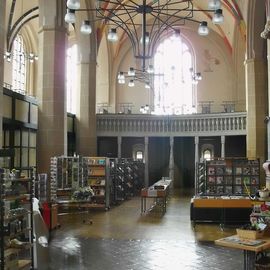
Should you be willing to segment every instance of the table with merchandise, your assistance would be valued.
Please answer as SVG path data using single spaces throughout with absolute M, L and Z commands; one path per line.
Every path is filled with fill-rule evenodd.
M 147 188 L 143 188 L 141 191 L 141 213 L 144 213 L 149 211 L 150 210 L 159 203 L 161 206 L 162 214 L 165 214 L 166 210 L 167 200 L 167 198 L 169 194 L 169 190 L 171 182 L 171 180 L 167 179 L 162 179 L 158 181 L 153 185 Z M 154 202 L 148 210 L 147 208 L 147 198 L 153 198 Z
M 215 244 L 218 245 L 225 247 L 243 250 L 244 256 L 244 269 L 247 270 L 251 270 L 255 269 L 255 264 L 256 254 L 260 252 L 262 252 L 270 248 L 270 238 L 268 237 L 253 240 L 251 239 L 240 238 L 238 235 L 234 235 L 228 237 L 219 239 L 215 241 Z

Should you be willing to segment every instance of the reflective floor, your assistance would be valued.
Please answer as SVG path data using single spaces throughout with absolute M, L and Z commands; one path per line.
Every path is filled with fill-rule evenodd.
M 190 196 L 175 192 L 169 200 L 166 214 L 163 217 L 158 208 L 146 214 L 141 215 L 140 204 L 140 197 L 135 197 L 117 206 L 113 206 L 109 211 L 95 211 L 66 214 L 59 216 L 60 229 L 53 231 L 49 247 L 50 257 L 50 270 L 72 269 L 114 270 L 150 270 L 215 269 L 228 270 L 243 269 L 243 255 L 241 251 L 218 247 L 214 245 L 213 240 L 235 233 L 235 228 L 226 228 L 222 232 L 218 225 L 200 224 L 193 228 L 189 220 Z M 148 200 L 149 207 L 152 201 Z

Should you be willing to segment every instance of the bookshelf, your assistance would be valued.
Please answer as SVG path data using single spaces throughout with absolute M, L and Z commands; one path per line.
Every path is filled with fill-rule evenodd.
M 259 188 L 260 184 L 260 164 L 259 159 L 250 160 L 248 159 L 220 159 L 218 160 L 211 160 L 200 163 L 197 164 L 196 195 L 214 196 L 217 195 L 246 195 L 255 194 Z
M 107 211 L 110 207 L 110 193 L 109 160 L 105 157 L 82 157 L 83 175 L 83 182 L 92 189 L 93 193 L 92 200 L 88 207 L 99 208 L 103 208 Z

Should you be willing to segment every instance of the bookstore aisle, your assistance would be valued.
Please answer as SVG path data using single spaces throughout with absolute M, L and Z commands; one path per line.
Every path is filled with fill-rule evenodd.
M 203 269 L 242 269 L 242 255 L 241 251 L 227 249 L 214 245 L 213 240 L 233 234 L 235 230 L 226 228 L 223 232 L 215 225 L 197 225 L 194 232 L 189 219 L 190 195 L 184 196 L 174 192 L 169 201 L 167 211 L 164 216 L 155 211 L 141 216 L 140 209 L 140 198 L 136 196 L 116 207 L 112 207 L 109 211 L 92 211 L 88 213 L 77 213 L 59 216 L 61 228 L 53 231 L 49 247 L 50 251 L 50 270 L 62 270 L 77 269 L 84 270 L 88 269 L 99 270 L 109 269 L 114 270 L 152 270 Z M 91 219 L 93 223 L 89 224 Z

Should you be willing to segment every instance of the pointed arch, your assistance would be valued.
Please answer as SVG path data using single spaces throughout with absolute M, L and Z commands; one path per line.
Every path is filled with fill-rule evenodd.
M 13 91 L 23 94 L 25 94 L 26 88 L 26 61 L 25 48 L 24 41 L 21 35 L 17 35 L 13 42 L 12 61 L 12 85 Z
M 154 77 L 154 105 L 156 114 L 184 114 L 196 112 L 195 106 L 196 102 L 195 97 L 196 86 L 192 84 L 192 78 L 190 70 L 196 70 L 195 59 L 192 48 L 186 40 L 182 37 L 177 37 L 172 35 L 172 36 L 165 38 L 157 47 L 154 57 L 154 65 L 155 73 L 159 75 Z

